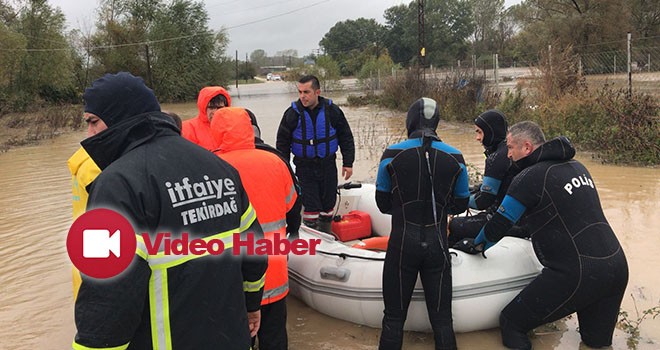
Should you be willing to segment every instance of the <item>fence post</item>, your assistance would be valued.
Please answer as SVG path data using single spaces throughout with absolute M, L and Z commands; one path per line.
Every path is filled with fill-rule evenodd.
M 579 56 L 578 69 L 578 76 L 582 77 L 583 76 L 583 72 L 582 61 L 581 56 Z
M 494 57 L 495 57 L 494 68 L 495 81 L 496 93 L 499 93 L 499 76 L 498 71 L 499 65 L 498 58 L 498 54 L 496 53 Z
M 630 98 L 632 95 L 632 79 L 631 60 L 631 32 L 627 33 L 627 59 L 628 81 L 628 97 Z
M 648 57 L 648 63 L 647 65 L 649 74 L 651 71 L 651 55 L 649 52 Z
M 377 72 L 378 76 L 377 87 L 378 92 L 381 88 L 380 89 L 381 83 L 381 72 L 380 68 L 378 68 Z
M 613 74 L 616 74 L 617 69 L 616 54 L 615 52 L 614 57 L 614 61 Z

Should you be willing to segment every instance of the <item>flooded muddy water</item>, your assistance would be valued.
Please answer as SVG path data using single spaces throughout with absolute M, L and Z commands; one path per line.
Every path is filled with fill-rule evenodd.
M 2 187 L 0 204 L 0 349 L 69 349 L 74 335 L 70 266 L 65 247 L 66 234 L 71 223 L 70 176 L 65 162 L 78 146 L 85 133 L 75 132 L 32 146 L 13 149 L 0 155 L 0 183 Z M 656 271 L 660 265 L 660 216 L 657 209 L 660 204 L 660 169 L 612 166 L 593 161 L 589 154 L 579 154 L 577 158 L 586 164 L 599 191 L 605 213 L 623 245 L 630 267 L 630 279 L 623 307 L 634 321 L 637 313 L 660 304 L 660 274 Z M 289 303 L 288 329 L 291 349 L 376 349 L 380 330 L 358 325 L 328 317 L 316 312 L 291 296 Z M 344 111 L 352 126 L 358 149 L 353 180 L 368 182 L 375 178 L 377 164 L 384 147 L 404 137 L 404 114 L 371 107 L 350 108 L 344 107 Z M 274 145 L 277 126 L 284 110 L 296 96 L 285 82 L 270 82 L 266 84 L 242 87 L 233 92 L 233 104 L 249 108 L 257 115 L 264 139 Z M 538 329 L 532 339 L 535 349 L 578 349 L 580 341 L 576 316 Z M 461 150 L 473 168 L 483 171 L 483 154 L 470 125 L 441 123 L 438 132 L 443 140 Z M 456 335 L 460 349 L 501 349 L 498 329 Z M 640 327 L 642 339 L 638 349 L 656 349 L 660 347 L 660 318 L 644 320 Z M 406 333 L 404 349 L 433 349 L 432 335 L 423 333 Z M 178 113 L 185 119 L 196 115 L 196 104 L 164 105 L 164 108 Z M 626 334 L 617 329 L 613 349 L 626 349 Z M 345 96 L 331 95 L 339 105 L 344 104 Z

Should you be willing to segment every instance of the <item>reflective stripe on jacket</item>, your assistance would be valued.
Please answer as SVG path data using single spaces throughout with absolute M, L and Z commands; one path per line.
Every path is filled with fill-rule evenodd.
M 211 123 L 212 134 L 220 144 L 217 154 L 237 169 L 251 202 L 254 207 L 266 238 L 274 242 L 277 233 L 281 239 L 286 239 L 286 214 L 294 205 L 297 195 L 289 170 L 279 157 L 273 153 L 255 148 L 254 133 L 248 114 L 244 109 L 235 107 L 221 109 L 216 112 Z M 288 280 L 287 255 L 269 255 L 263 296 L 261 304 L 266 305 L 282 299 L 288 294 Z
M 318 114 L 314 120 L 306 109 L 299 106 L 295 100 L 291 105 L 299 116 L 297 128 L 293 131 L 293 137 L 291 147 L 291 151 L 295 156 L 305 158 L 325 158 L 336 153 L 338 149 L 338 143 L 336 131 L 330 122 L 330 117 L 326 115 L 326 103 L 322 104 Z M 327 99 L 327 106 L 332 105 L 332 101 Z
M 251 348 L 247 313 L 260 310 L 267 258 L 260 256 L 234 255 L 230 247 L 236 242 L 230 239 L 234 233 L 242 236 L 251 232 L 257 240 L 264 236 L 236 169 L 209 152 L 181 138 L 168 116 L 160 112 L 153 113 L 132 117 L 83 142 L 83 146 L 103 171 L 90 186 L 89 208 L 112 208 L 131 222 L 140 242 L 148 233 L 151 243 L 150 252 L 140 243 L 130 267 L 116 277 L 101 281 L 84 276 L 75 308 L 76 328 L 76 344 L 93 349 L 121 348 L 128 344 L 127 350 L 142 349 L 176 350 L 211 349 L 244 350 Z M 171 232 L 174 239 L 184 231 L 191 240 L 222 239 L 225 250 L 221 255 L 164 255 L 166 242 L 156 242 L 158 232 Z M 196 192 L 171 190 L 185 183 L 197 188 Z M 200 191 L 208 191 L 217 195 L 201 197 Z

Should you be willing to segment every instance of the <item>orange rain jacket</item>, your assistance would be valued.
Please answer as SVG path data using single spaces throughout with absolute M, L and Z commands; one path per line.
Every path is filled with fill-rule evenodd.
M 187 139 L 200 146 L 209 150 L 213 150 L 218 147 L 211 134 L 210 122 L 207 113 L 207 106 L 210 100 L 218 95 L 222 94 L 227 99 L 227 107 L 231 106 L 231 98 L 228 92 L 223 88 L 219 86 L 208 86 L 210 87 L 205 87 L 200 90 L 197 101 L 198 113 L 197 117 L 183 121 L 182 128 L 182 136 Z
M 286 238 L 286 213 L 292 209 L 297 197 L 296 191 L 289 170 L 283 161 L 273 153 L 255 148 L 254 133 L 249 116 L 245 109 L 236 107 L 218 109 L 212 118 L 211 127 L 212 134 L 219 146 L 215 153 L 237 169 L 249 198 L 257 214 L 257 218 L 263 229 L 265 237 L 273 241 L 275 233 L 279 233 L 281 238 Z M 288 294 L 288 280 L 287 255 L 269 255 L 262 304 L 266 305 L 280 300 Z

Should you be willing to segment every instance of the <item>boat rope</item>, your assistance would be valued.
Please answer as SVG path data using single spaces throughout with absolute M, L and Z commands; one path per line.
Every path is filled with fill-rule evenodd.
M 343 259 L 350 258 L 351 258 L 374 261 L 384 261 L 385 259 L 386 258 L 382 258 L 368 257 L 355 255 L 344 253 L 333 253 L 320 250 L 317 249 L 316 252 L 322 254 L 339 257 Z

